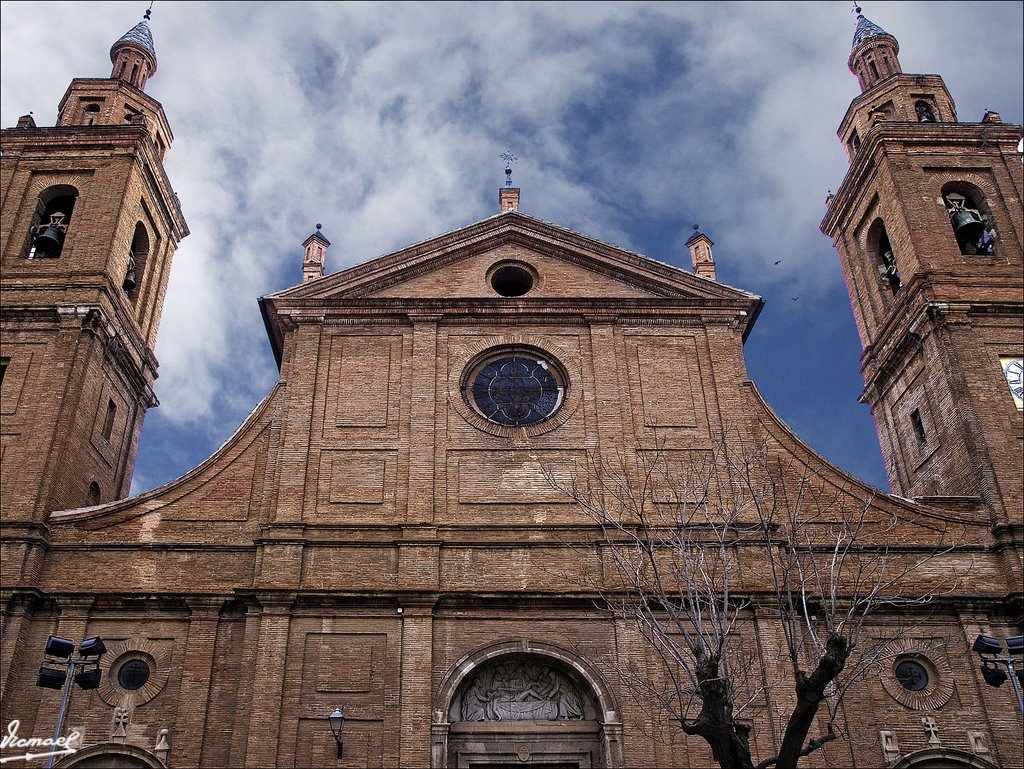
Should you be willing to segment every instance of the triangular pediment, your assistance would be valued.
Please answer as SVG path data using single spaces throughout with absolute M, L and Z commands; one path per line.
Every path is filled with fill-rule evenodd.
M 512 210 L 305 284 L 269 295 L 267 299 L 323 301 L 333 299 L 409 299 L 492 300 L 500 296 L 493 287 L 493 270 L 504 264 L 522 264 L 530 271 L 535 281 L 526 297 L 542 299 L 647 299 L 670 298 L 717 299 L 749 301 L 753 295 Z
M 762 304 L 758 296 L 515 211 L 507 211 L 484 220 L 332 274 L 262 297 L 260 304 L 277 362 L 282 361 L 284 326 L 304 315 L 314 321 L 332 316 L 381 312 L 482 317 L 479 313 L 545 312 L 549 318 L 559 314 L 587 312 L 646 314 L 656 319 L 660 313 L 670 312 L 704 316 L 708 313 L 736 320 L 745 338 Z M 500 293 L 495 274 L 510 265 L 529 274 L 529 289 L 521 293 Z

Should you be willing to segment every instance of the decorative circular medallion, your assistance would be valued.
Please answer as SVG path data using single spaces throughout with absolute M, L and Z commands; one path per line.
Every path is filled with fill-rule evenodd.
M 103 701 L 112 706 L 138 706 L 150 701 L 166 686 L 169 677 L 172 646 L 167 639 L 132 638 L 108 643 L 107 652 L 100 661 L 100 668 L 102 674 L 98 694 Z
M 471 367 L 465 379 L 464 391 L 471 406 L 486 419 L 497 424 L 511 426 L 531 425 L 550 418 L 563 403 L 566 389 L 565 379 L 557 365 L 539 352 L 523 348 L 497 351 Z
M 887 644 L 883 652 L 885 658 L 891 660 L 888 670 L 882 670 L 881 683 L 886 692 L 899 703 L 912 710 L 935 710 L 948 702 L 953 693 L 953 678 L 951 666 L 942 648 L 943 639 L 921 640 L 901 639 Z

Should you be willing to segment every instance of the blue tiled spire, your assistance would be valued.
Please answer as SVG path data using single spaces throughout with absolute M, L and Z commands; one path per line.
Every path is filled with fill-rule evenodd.
M 874 37 L 888 34 L 886 31 L 860 14 L 857 14 L 857 24 L 853 38 L 852 47 L 854 50 L 860 45 L 867 40 Z
M 152 36 L 148 22 L 149 16 L 148 11 L 146 17 L 115 42 L 111 49 L 112 53 L 117 48 L 124 43 L 131 43 L 140 46 L 150 53 L 155 60 L 156 54 Z

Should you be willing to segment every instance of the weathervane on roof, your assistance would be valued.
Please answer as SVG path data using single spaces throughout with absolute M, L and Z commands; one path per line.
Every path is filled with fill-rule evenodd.
M 512 165 L 519 159 L 510 151 L 501 153 L 500 158 L 505 161 L 506 187 L 512 187 L 512 182 L 511 178 L 512 172 Z
M 151 0 L 149 6 L 144 15 L 144 19 L 148 21 L 151 17 L 152 9 L 154 4 L 154 0 Z

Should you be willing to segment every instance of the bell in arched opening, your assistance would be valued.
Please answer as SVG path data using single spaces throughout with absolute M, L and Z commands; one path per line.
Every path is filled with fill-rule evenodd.
M 984 236 L 986 229 L 984 220 L 979 210 L 965 196 L 955 192 L 949 192 L 944 195 L 944 201 L 954 234 L 962 253 L 972 253 L 976 251 L 978 241 Z
M 58 257 L 62 249 L 67 228 L 64 214 L 60 212 L 51 213 L 49 222 L 34 226 L 32 230 L 34 255 L 41 257 Z
M 130 294 L 137 287 L 136 270 L 136 264 L 134 256 L 130 256 L 128 266 L 122 285 L 122 287 L 125 292 Z

